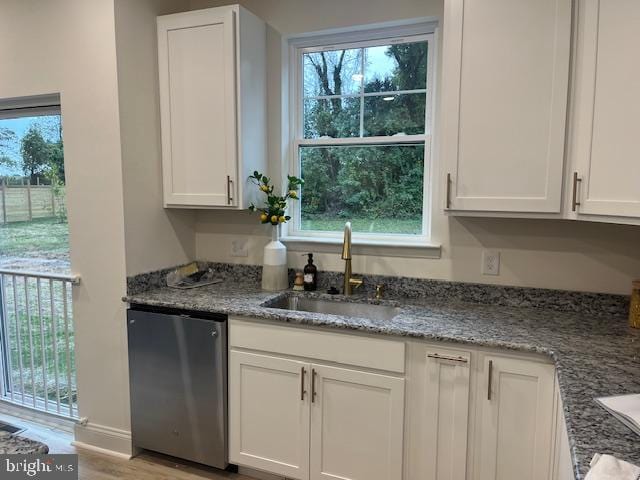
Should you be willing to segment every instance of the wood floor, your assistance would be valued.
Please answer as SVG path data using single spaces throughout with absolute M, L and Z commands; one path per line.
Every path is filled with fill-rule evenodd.
M 254 480 L 249 477 L 216 470 L 188 462 L 180 463 L 174 458 L 146 452 L 130 460 L 102 454 L 87 450 L 74 447 L 71 443 L 73 439 L 71 434 L 17 418 L 0 414 L 0 421 L 27 429 L 21 435 L 46 443 L 50 449 L 50 453 L 74 453 L 79 455 L 79 479 L 84 480 L 110 480 L 115 479 L 134 480 L 199 480 L 203 479 L 216 480 L 228 479 L 237 480 Z

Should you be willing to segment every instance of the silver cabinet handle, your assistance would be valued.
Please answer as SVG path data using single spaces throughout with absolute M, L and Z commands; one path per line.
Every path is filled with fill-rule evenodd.
M 304 401 L 304 397 L 306 393 L 306 391 L 304 388 L 305 381 L 306 369 L 303 367 L 301 367 L 301 373 L 300 375 L 301 379 L 301 383 L 300 387 L 301 395 L 300 397 L 301 401 Z
M 492 387 L 493 367 L 493 361 L 489 359 L 488 366 L 488 379 L 487 400 L 491 401 L 492 396 Z
M 577 211 L 577 207 L 581 205 L 581 204 L 578 200 L 578 185 L 582 180 L 582 179 L 578 177 L 578 172 L 574 172 L 573 177 L 573 183 L 572 206 L 572 211 L 575 212 Z
M 312 369 L 311 389 L 311 399 L 312 403 L 315 403 L 316 393 L 316 379 L 317 373 L 315 369 Z
M 444 208 L 448 209 L 450 208 L 450 204 L 451 184 L 451 174 L 447 172 L 446 183 L 446 207 Z
M 430 354 L 426 355 L 430 358 L 434 358 L 435 359 L 453 361 L 457 362 L 466 363 L 468 362 L 467 358 L 460 356 L 457 357 L 440 355 L 435 353 L 434 354 Z
M 233 201 L 232 190 L 233 181 L 229 175 L 227 175 L 227 201 L 229 205 L 231 205 Z

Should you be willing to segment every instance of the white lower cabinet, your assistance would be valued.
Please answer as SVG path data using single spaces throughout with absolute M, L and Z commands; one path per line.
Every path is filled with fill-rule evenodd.
M 470 353 L 437 348 L 428 348 L 425 357 L 425 374 L 426 378 L 423 427 L 425 440 L 423 457 L 425 462 L 424 471 L 424 480 L 464 480 L 466 476 L 468 421 L 470 385 Z
M 306 375 L 311 371 L 308 363 L 273 356 L 235 351 L 229 353 L 229 429 L 230 461 L 234 463 L 302 480 L 308 479 L 309 445 L 309 401 L 306 392 Z
M 443 344 L 391 339 L 231 319 L 229 330 L 229 462 L 291 479 L 308 480 L 562 480 L 572 478 L 570 455 L 553 366 L 532 356 L 492 353 L 480 348 L 467 350 Z
M 552 480 L 575 480 L 573 468 L 571 448 L 569 442 L 563 409 L 562 400 L 556 380 L 556 399 L 555 432 L 555 442 L 553 451 Z
M 391 372 L 404 362 L 404 343 L 373 339 L 371 346 L 362 343 L 366 337 L 317 332 L 317 337 L 309 330 L 292 328 L 286 329 L 230 320 L 229 384 L 229 457 L 231 463 L 283 476 L 288 479 L 395 480 L 402 479 L 405 399 L 405 378 L 397 374 L 376 373 L 351 366 L 338 366 L 319 363 L 319 359 L 298 360 L 286 353 L 288 342 L 273 343 L 273 332 L 280 332 L 284 340 L 288 333 L 296 338 L 295 348 L 313 350 L 319 358 L 331 357 L 332 340 L 338 341 L 355 364 L 361 364 L 364 358 L 383 351 L 388 354 L 377 363 Z M 272 349 L 267 353 L 245 350 L 249 343 L 255 349 Z
M 476 479 L 481 480 L 541 480 L 549 478 L 554 434 L 554 369 L 552 365 L 494 355 L 484 355 L 482 361 L 483 375 L 478 378 L 477 404 L 476 465 Z
M 404 379 L 400 378 L 348 369 L 317 365 L 312 365 L 312 388 L 311 427 L 310 480 L 340 479 L 359 480 L 399 480 L 402 476 L 404 397 Z

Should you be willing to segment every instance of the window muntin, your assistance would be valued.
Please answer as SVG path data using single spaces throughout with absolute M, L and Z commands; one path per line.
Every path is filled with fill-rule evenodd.
M 294 173 L 305 179 L 300 202 L 294 209 L 289 235 L 316 236 L 338 236 L 346 221 L 352 221 L 353 229 L 358 236 L 370 238 L 425 239 L 428 235 L 429 172 L 430 116 L 431 93 L 430 88 L 431 69 L 429 50 L 430 34 L 349 44 L 297 49 L 296 54 L 297 88 L 294 122 L 297 126 L 294 148 Z

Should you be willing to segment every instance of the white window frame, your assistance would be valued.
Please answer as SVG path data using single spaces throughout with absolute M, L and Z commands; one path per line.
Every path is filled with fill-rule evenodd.
M 353 244 L 360 245 L 423 248 L 440 248 L 431 242 L 431 209 L 433 197 L 432 180 L 434 170 L 432 161 L 434 92 L 434 71 L 437 46 L 435 32 L 437 25 L 435 21 L 420 21 L 411 23 L 373 28 L 355 28 L 346 32 L 330 33 L 294 38 L 289 41 L 289 106 L 290 158 L 288 173 L 300 177 L 300 163 L 299 152 L 301 146 L 374 145 L 424 144 L 424 172 L 422 226 L 421 235 L 402 234 L 370 234 L 358 232 L 353 232 Z M 330 139 L 324 138 L 305 139 L 303 129 L 303 55 L 311 51 L 345 49 L 413 42 L 424 41 L 428 43 L 426 100 L 425 117 L 425 134 L 415 135 L 364 137 Z M 290 202 L 289 213 L 292 218 L 284 232 L 283 241 L 303 243 L 339 243 L 342 239 L 342 231 L 329 232 L 323 231 L 301 230 L 300 219 L 301 213 L 300 202 Z M 386 95 L 402 93 L 395 91 L 391 92 L 359 93 L 338 97 L 352 97 Z

